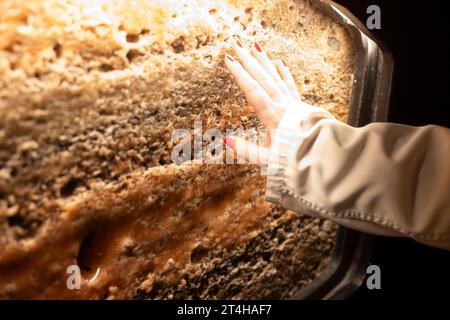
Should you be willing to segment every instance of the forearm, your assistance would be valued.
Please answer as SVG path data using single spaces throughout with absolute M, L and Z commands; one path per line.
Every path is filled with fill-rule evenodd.
M 291 110 L 286 113 L 281 122 L 275 139 L 269 167 L 267 199 L 280 204 L 290 209 L 328 218 L 348 227 L 371 233 L 393 236 L 408 236 L 433 246 L 450 249 L 450 130 L 434 126 L 416 128 L 393 124 L 375 123 L 362 128 L 354 128 L 319 114 L 308 123 L 301 123 L 295 112 Z

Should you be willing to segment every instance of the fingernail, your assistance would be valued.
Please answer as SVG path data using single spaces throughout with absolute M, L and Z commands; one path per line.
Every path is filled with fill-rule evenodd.
M 224 139 L 224 143 L 231 148 L 234 148 L 235 144 L 235 141 L 231 138 L 227 136 L 225 136 Z
M 285 61 L 283 60 L 285 59 L 281 59 L 284 66 L 287 67 L 287 65 Z
M 243 46 L 239 39 L 237 39 L 236 42 L 239 47 L 243 48 Z
M 227 54 L 226 53 L 226 58 L 232 62 L 235 62 L 234 58 L 231 56 Z
M 262 52 L 262 50 L 259 44 L 257 43 L 259 42 L 255 42 L 254 45 L 256 49 L 258 52 Z

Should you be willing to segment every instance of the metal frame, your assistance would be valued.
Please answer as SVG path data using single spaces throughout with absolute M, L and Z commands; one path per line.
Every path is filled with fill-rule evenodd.
M 374 37 L 358 19 L 345 8 L 329 0 L 316 0 L 312 2 L 325 14 L 348 30 L 356 46 L 356 55 L 354 79 L 350 104 L 349 118 L 348 123 L 353 126 L 363 126 L 371 122 L 387 121 L 394 64 L 393 55 L 385 45 L 378 41 Z M 339 226 L 336 245 L 333 251 L 330 263 L 317 279 L 294 295 L 291 299 L 345 299 L 361 286 L 366 276 L 366 268 L 370 261 L 372 252 L 373 236 Z

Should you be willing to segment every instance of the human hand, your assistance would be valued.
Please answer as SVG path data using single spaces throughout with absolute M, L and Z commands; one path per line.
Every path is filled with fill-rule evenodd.
M 227 68 L 235 79 L 245 95 L 249 103 L 255 110 L 259 119 L 269 132 L 276 130 L 283 115 L 290 108 L 298 108 L 300 113 L 303 103 L 294 80 L 288 68 L 283 60 L 276 60 L 272 62 L 259 44 L 255 42 L 250 51 L 246 49 L 238 39 L 233 46 L 235 58 L 226 54 L 225 63 Z M 226 136 L 225 143 L 230 147 L 236 151 L 238 155 L 246 158 L 257 159 L 258 164 L 263 165 L 267 164 L 271 145 L 270 144 L 270 135 L 268 147 L 262 147 L 248 142 L 242 138 Z

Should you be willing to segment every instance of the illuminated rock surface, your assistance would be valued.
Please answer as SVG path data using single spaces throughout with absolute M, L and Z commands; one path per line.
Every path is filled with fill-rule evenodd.
M 283 58 L 289 65 L 306 102 L 324 107 L 345 121 L 352 87 L 354 54 L 351 41 L 345 31 L 320 14 L 308 1 L 205 1 L 124 1 L 34 1 L 0 1 L 0 298 L 285 298 L 311 281 L 326 265 L 335 240 L 336 226 L 330 222 L 306 217 L 277 207 L 264 201 L 265 179 L 254 166 L 232 165 L 172 165 L 170 158 L 172 130 L 179 128 L 192 129 L 194 121 L 202 121 L 204 128 L 256 128 L 261 124 L 224 67 L 223 58 L 236 34 L 248 47 L 255 39 L 261 43 L 272 58 Z M 82 271 L 81 290 L 69 290 L 66 285 L 68 265 L 78 265 Z

